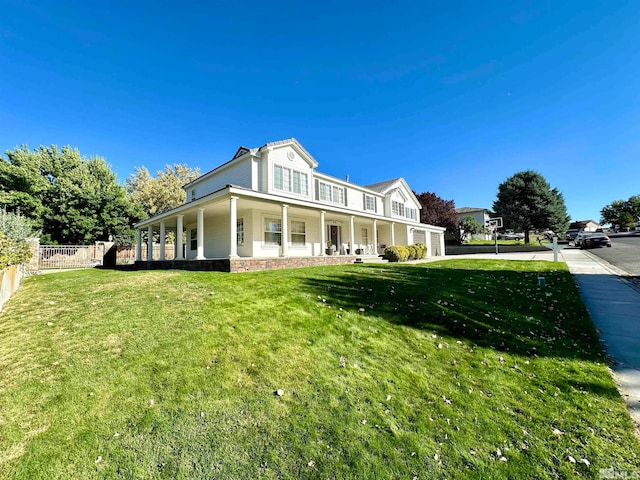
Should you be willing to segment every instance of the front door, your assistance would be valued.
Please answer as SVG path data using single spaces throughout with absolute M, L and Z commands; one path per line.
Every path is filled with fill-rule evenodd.
M 331 244 L 335 246 L 337 251 L 340 251 L 341 237 L 341 227 L 336 225 L 328 225 L 328 238 Z

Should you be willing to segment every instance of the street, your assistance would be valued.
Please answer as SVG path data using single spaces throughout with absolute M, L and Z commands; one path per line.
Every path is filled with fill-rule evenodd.
M 611 240 L 612 248 L 599 248 L 589 249 L 588 251 L 596 255 L 617 267 L 633 275 L 640 276 L 640 235 L 636 234 L 608 234 Z

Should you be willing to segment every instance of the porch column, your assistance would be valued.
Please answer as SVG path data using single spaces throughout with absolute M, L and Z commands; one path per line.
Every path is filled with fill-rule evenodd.
M 373 221 L 373 236 L 374 254 L 378 256 L 378 247 L 377 228 L 377 221 L 375 218 Z
M 153 259 L 153 226 L 149 224 L 148 229 L 147 250 L 147 261 L 152 261 Z
M 288 205 L 284 204 L 282 206 L 282 212 L 281 235 L 282 250 L 281 257 L 287 257 L 289 252 L 288 249 Z
M 237 249 L 237 201 L 238 197 L 234 196 L 230 196 L 230 241 L 229 258 L 238 258 Z
M 204 251 L 204 208 L 199 208 L 197 214 L 197 251 L 196 260 L 205 260 Z
M 183 260 L 184 258 L 183 254 L 184 250 L 183 243 L 183 219 L 184 215 L 177 215 L 176 239 L 176 249 L 177 249 L 175 258 L 178 260 Z
M 159 260 L 165 260 L 165 253 L 166 231 L 166 225 L 164 220 L 163 219 L 160 223 L 160 249 Z
M 321 242 L 320 251 L 320 255 L 323 256 L 325 255 L 326 244 L 326 240 L 325 233 L 326 235 L 325 220 L 325 211 L 320 211 L 320 244 Z
M 354 244 L 355 244 L 354 220 L 354 215 L 350 216 L 350 254 L 353 255 L 355 254 Z
M 141 229 L 136 229 L 137 240 L 136 247 L 136 261 L 141 261 L 142 259 L 142 244 L 141 246 L 142 240 L 142 233 Z
M 392 222 L 391 225 L 391 245 L 395 245 L 395 223 Z
M 440 233 L 439 237 L 440 243 L 440 256 L 445 256 L 445 246 L 444 233 Z

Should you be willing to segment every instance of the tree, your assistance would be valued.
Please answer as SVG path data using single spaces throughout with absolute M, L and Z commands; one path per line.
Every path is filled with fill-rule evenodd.
M 485 233 L 486 231 L 486 227 L 478 222 L 474 217 L 470 216 L 465 216 L 462 220 L 459 225 L 462 240 L 465 240 L 467 236 L 471 236 L 476 234 Z
M 0 158 L 0 204 L 11 210 L 17 210 L 34 220 L 35 226 L 42 229 L 43 241 L 79 244 L 112 237 L 132 237 L 131 225 L 143 217 L 144 213 L 129 200 L 124 189 L 118 184 L 115 175 L 102 157 L 83 157 L 79 151 L 68 146 L 61 148 L 53 145 L 49 147 L 40 146 L 31 152 L 25 145 L 6 152 L 7 159 Z
M 198 168 L 192 169 L 185 164 L 176 164 L 172 165 L 165 165 L 164 171 L 158 171 L 156 178 L 152 177 L 146 167 L 136 167 L 134 173 L 125 181 L 125 188 L 132 201 L 140 205 L 145 213 L 149 216 L 157 215 L 185 203 L 186 195 L 182 186 L 196 179 L 200 174 Z
M 492 207 L 498 216 L 502 217 L 505 227 L 519 231 L 523 231 L 525 236 L 525 244 L 530 244 L 529 231 L 538 229 L 542 230 L 550 229 L 556 232 L 565 231 L 568 226 L 569 222 L 563 195 L 556 189 L 552 189 L 543 176 L 534 171 L 529 170 L 516 173 L 499 186 L 497 198 Z
M 622 227 L 630 227 L 634 225 L 636 221 L 640 221 L 640 195 L 635 195 L 626 200 L 618 200 L 614 201 L 602 208 L 601 213 L 601 222 Z
M 414 193 L 422 207 L 420 214 L 420 222 L 447 228 L 445 229 L 459 241 L 460 239 L 459 220 L 455 208 L 455 204 L 453 200 L 445 200 L 433 193 L 429 192 L 425 192 L 418 194 Z

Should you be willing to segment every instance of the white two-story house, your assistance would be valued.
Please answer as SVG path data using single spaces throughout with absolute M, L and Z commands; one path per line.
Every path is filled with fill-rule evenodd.
M 403 178 L 362 186 L 318 172 L 316 161 L 296 139 L 289 139 L 270 143 L 253 149 L 240 147 L 231 160 L 217 167 L 184 186 L 187 196 L 186 204 L 137 223 L 138 242 L 137 258 L 139 265 L 163 260 L 163 265 L 145 265 L 151 268 L 166 268 L 173 266 L 165 261 L 164 242 L 168 231 L 174 231 L 176 240 L 173 265 L 185 268 L 184 262 L 210 261 L 221 269 L 232 271 L 347 262 L 359 257 L 377 256 L 389 245 L 427 244 L 427 256 L 444 255 L 444 228 L 420 223 L 420 204 Z M 160 234 L 160 256 L 149 262 L 142 262 L 142 233 L 145 229 L 148 233 L 147 238 L 152 239 L 155 231 Z M 147 241 L 147 258 L 152 259 L 153 245 Z

